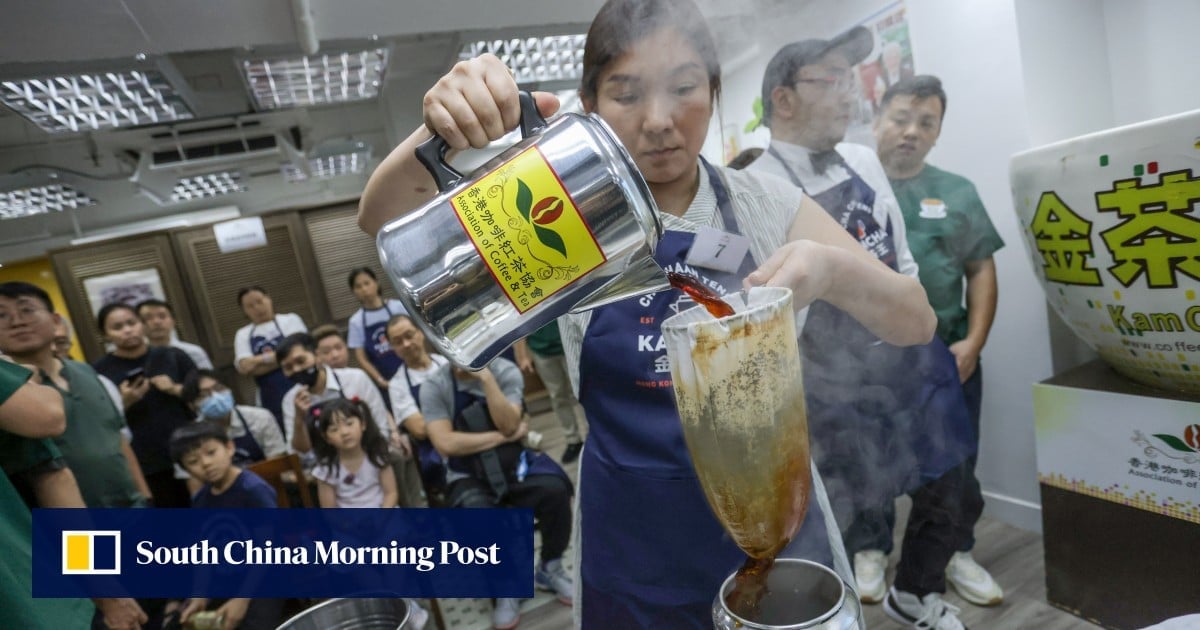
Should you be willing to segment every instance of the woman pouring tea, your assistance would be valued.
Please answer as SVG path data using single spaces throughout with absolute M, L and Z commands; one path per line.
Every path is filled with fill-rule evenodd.
M 693 273 L 719 292 L 737 291 L 746 284 L 789 287 L 799 309 L 820 298 L 845 310 L 882 339 L 900 346 L 928 342 L 937 323 L 919 282 L 893 272 L 862 249 L 825 211 L 784 180 L 713 166 L 699 156 L 722 84 L 714 39 L 697 7 L 689 0 L 610 0 L 600 10 L 588 31 L 580 96 L 585 110 L 604 119 L 626 147 L 653 193 L 665 231 L 654 258 L 666 270 Z M 703 495 L 684 442 L 669 381 L 664 382 L 660 322 L 687 305 L 674 290 L 633 298 L 559 319 L 567 362 L 591 427 L 580 465 L 579 501 L 580 535 L 576 607 L 584 628 L 660 627 L 711 628 L 711 602 L 725 577 L 746 558 L 713 515 Z M 494 56 L 486 55 L 459 63 L 424 95 L 424 124 L 394 150 L 373 174 L 361 200 L 359 223 L 369 233 L 431 199 L 437 190 L 432 178 L 416 159 L 413 151 L 435 131 L 455 149 L 480 148 L 518 126 L 518 89 L 507 67 Z M 780 556 L 807 555 L 828 565 L 843 552 L 834 526 L 817 508 Z M 685 262 L 706 227 L 747 238 L 750 248 L 743 260 L 725 270 Z M 543 116 L 559 107 L 551 94 L 534 95 Z

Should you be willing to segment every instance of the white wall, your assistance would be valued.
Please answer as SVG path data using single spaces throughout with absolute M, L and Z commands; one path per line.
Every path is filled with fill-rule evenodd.
M 928 161 L 961 174 L 974 182 L 1006 247 L 995 254 L 1000 293 L 998 310 L 987 346 L 983 352 L 984 392 L 980 455 L 978 473 L 988 498 L 988 514 L 1028 529 L 1040 530 L 1039 492 L 1037 484 L 1031 385 L 1052 375 L 1043 294 L 1022 247 L 1020 226 L 1013 210 L 1008 177 L 1009 156 L 1032 145 L 1014 3 L 1010 0 L 959 2 L 952 0 L 920 0 L 909 3 L 916 71 L 940 76 L 948 93 L 948 106 L 941 137 Z
M 1104 17 L 1109 45 L 1108 59 L 1111 76 L 1113 117 L 1115 125 L 1124 125 L 1200 108 L 1200 67 L 1197 63 L 1197 28 L 1200 24 L 1200 3 L 1195 0 L 1144 0 L 1137 2 L 1122 0 L 1104 0 Z

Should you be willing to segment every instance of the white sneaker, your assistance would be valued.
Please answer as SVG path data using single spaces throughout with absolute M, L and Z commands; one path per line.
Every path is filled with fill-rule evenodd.
M 495 603 L 493 615 L 493 627 L 497 630 L 510 630 L 518 625 L 520 618 L 520 610 L 521 600 L 509 598 L 498 598 Z
M 885 577 L 888 561 L 887 555 L 879 550 L 864 550 L 856 553 L 854 557 L 854 572 L 860 601 L 869 604 L 878 603 L 882 601 L 887 591 Z
M 948 564 L 945 572 L 947 582 L 952 585 L 962 598 L 974 604 L 984 606 L 991 606 L 1000 604 L 1003 600 L 1003 591 L 990 574 L 974 560 L 970 552 L 956 552 Z
M 939 593 L 930 593 L 921 598 L 913 594 L 901 591 L 892 586 L 885 599 L 883 605 L 885 613 L 894 620 L 906 626 L 923 630 L 967 630 L 957 616 L 961 609 L 944 601 Z

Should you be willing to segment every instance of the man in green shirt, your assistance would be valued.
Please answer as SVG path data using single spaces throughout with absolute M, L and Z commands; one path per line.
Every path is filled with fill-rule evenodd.
M 878 154 L 901 208 L 908 234 L 909 247 L 919 266 L 919 278 L 938 317 L 938 334 L 955 357 L 971 418 L 978 437 L 981 405 L 982 375 L 979 360 L 997 309 L 997 282 L 993 253 L 1005 245 L 993 226 L 973 184 L 965 178 L 927 164 L 924 160 L 940 135 L 947 99 L 939 78 L 923 74 L 894 84 L 883 96 L 880 115 L 874 126 Z M 970 554 L 975 542 L 973 529 L 982 511 L 983 502 L 973 456 L 965 463 L 966 488 L 961 498 L 957 550 L 946 569 L 946 577 L 964 599 L 981 606 L 1001 603 L 1004 593 L 987 571 L 977 564 Z
M 10 482 L 7 475 L 0 475 L 0 555 L 4 560 L 0 564 L 0 628 L 89 628 L 95 612 L 94 604 L 85 599 L 36 599 L 32 597 L 32 514 Z M 50 390 L 27 382 L 31 375 L 30 371 L 7 361 L 0 360 L 0 443 L 7 447 L 22 441 L 34 443 L 52 460 L 55 452 L 54 443 L 44 439 L 62 431 L 64 425 L 61 399 Z M 30 468 L 40 462 L 14 462 L 7 452 L 0 456 L 4 464 L 17 464 L 17 468 Z M 0 326 L 4 326 L 4 314 L 0 311 Z
M 537 373 L 548 391 L 552 407 L 559 419 L 565 434 L 567 445 L 561 460 L 565 465 L 579 458 L 583 445 L 579 430 L 579 421 L 585 414 L 574 395 L 565 360 L 557 321 L 553 321 L 518 342 L 514 347 L 516 362 L 523 373 L 530 374 Z
M 55 313 L 48 295 L 36 285 L 16 281 L 0 284 L 0 311 L 9 315 L 8 322 L 0 326 L 0 349 L 17 361 L 38 368 L 43 383 L 57 390 L 62 396 L 67 418 L 67 430 L 54 441 L 71 469 L 76 472 L 76 480 L 86 505 L 91 508 L 144 506 L 149 493 L 133 452 L 122 430 L 125 426 L 123 415 L 94 370 L 88 365 L 56 356 L 54 346 L 55 328 L 62 318 Z

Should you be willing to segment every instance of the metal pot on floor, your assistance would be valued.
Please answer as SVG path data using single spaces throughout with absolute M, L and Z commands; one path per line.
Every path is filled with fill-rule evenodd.
M 408 626 L 410 612 L 407 602 L 401 599 L 365 598 L 343 598 L 328 600 L 299 613 L 279 626 L 278 630 L 398 630 Z

